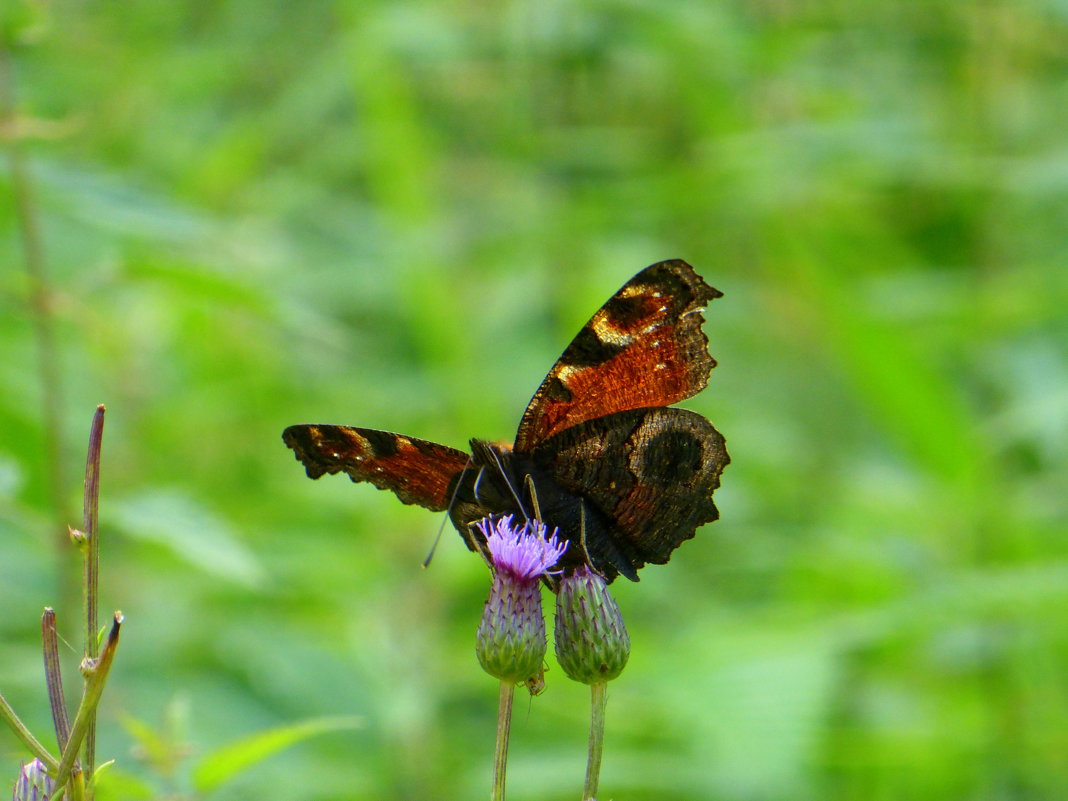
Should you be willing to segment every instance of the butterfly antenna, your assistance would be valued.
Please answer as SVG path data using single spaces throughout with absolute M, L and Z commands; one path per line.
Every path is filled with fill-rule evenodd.
M 423 569 L 428 568 L 434 556 L 439 543 L 454 506 L 457 496 L 459 488 L 466 473 L 471 468 L 472 462 L 470 455 L 468 461 L 461 473 L 450 496 L 448 505 L 436 536 L 429 551 L 422 564 Z
M 463 534 L 464 538 L 468 545 L 470 550 L 478 552 L 482 557 L 487 566 L 493 568 L 492 561 L 487 551 L 487 547 L 479 540 L 474 531 L 477 521 L 467 524 L 465 532 Z M 479 496 L 479 490 L 483 476 L 485 475 L 485 466 L 480 466 L 473 487 L 473 494 L 475 501 L 481 503 L 481 499 Z
M 428 568 L 434 556 L 448 520 L 448 515 L 447 512 L 445 516 L 442 520 L 437 533 L 429 551 L 422 563 L 422 568 Z

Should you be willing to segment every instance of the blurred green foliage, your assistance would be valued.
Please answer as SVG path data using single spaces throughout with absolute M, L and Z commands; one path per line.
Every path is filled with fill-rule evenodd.
M 637 583 L 612 585 L 633 635 L 633 661 L 611 688 L 602 788 L 612 798 L 745 801 L 801 799 L 1061 799 L 1068 782 L 1068 225 L 1068 6 L 1061 0 L 942 0 L 517 3 L 251 0 L 8 3 L 1 14 L 18 117 L 2 131 L 27 158 L 50 278 L 62 381 L 63 519 L 76 525 L 85 437 L 95 403 L 107 403 L 101 508 L 104 612 L 121 607 L 128 620 L 102 708 L 100 758 L 116 757 L 110 798 L 148 798 L 194 790 L 145 757 L 144 741 L 175 703 L 189 703 L 181 748 L 191 759 L 255 732 L 322 715 L 358 715 L 364 727 L 307 741 L 225 785 L 210 798 L 467 799 L 487 794 L 497 689 L 473 659 L 473 635 L 488 584 L 485 568 L 448 532 L 429 572 L 419 569 L 441 519 L 339 478 L 309 482 L 278 436 L 292 422 L 335 422 L 390 429 L 459 446 L 470 436 L 509 439 L 526 401 L 575 330 L 631 274 L 659 258 L 685 257 L 724 293 L 705 325 L 719 364 L 706 393 L 688 403 L 725 432 L 733 458 L 717 497 L 723 517 Z M 39 361 L 10 171 L 0 182 L 0 690 L 38 730 L 48 727 L 36 619 L 75 575 L 54 549 Z M 577 798 L 584 764 L 587 694 L 550 665 L 547 692 L 516 711 L 509 788 L 515 801 Z M 3 774 L 13 781 L 21 754 L 13 737 L 0 732 Z

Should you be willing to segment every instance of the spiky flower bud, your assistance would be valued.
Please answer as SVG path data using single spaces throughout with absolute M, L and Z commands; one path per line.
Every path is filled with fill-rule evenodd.
M 485 537 L 493 568 L 493 581 L 476 637 L 476 650 L 480 664 L 492 676 L 514 684 L 525 682 L 541 671 L 547 645 L 539 582 L 542 576 L 549 573 L 566 549 L 566 543 L 560 543 L 555 533 L 547 538 L 545 526 L 539 522 L 529 523 L 516 527 L 511 515 L 494 521 L 485 519 L 477 524 Z
M 34 759 L 30 763 L 22 765 L 19 777 L 15 784 L 13 794 L 13 801 L 49 801 L 52 795 L 53 785 L 51 777 L 47 774 L 45 766 L 40 760 Z
M 557 601 L 555 628 L 555 645 L 558 662 L 566 674 L 574 680 L 589 684 L 610 681 L 621 673 L 629 658 L 630 641 L 617 604 L 609 592 L 605 581 L 601 576 L 583 566 L 561 580 Z

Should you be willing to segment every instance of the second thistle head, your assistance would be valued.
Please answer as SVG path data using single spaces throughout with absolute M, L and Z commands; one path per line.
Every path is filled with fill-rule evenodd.
M 602 577 L 583 566 L 572 574 L 564 577 L 560 584 L 557 600 L 555 635 L 557 659 L 565 673 L 574 680 L 589 684 L 605 682 L 615 678 L 621 673 L 629 658 L 630 641 L 618 607 Z

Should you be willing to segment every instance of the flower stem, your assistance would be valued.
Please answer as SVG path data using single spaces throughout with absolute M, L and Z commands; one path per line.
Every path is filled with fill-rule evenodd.
M 591 684 L 591 712 L 587 769 L 583 797 L 583 801 L 594 799 L 598 791 L 599 779 L 603 749 L 607 682 L 601 682 Z
M 504 801 L 508 749 L 510 734 L 510 727 L 515 684 L 509 681 L 501 680 L 500 687 L 497 734 L 495 752 L 493 782 L 491 797 L 491 801 Z
M 58 768 L 58 760 L 39 742 L 18 717 L 4 697 L 0 694 L 0 719 L 6 722 L 14 733 L 33 754 L 47 766 L 50 772 Z
M 44 665 L 47 689 L 53 717 L 54 726 L 60 753 L 65 749 L 70 735 L 70 724 L 67 713 L 58 648 L 58 635 L 56 627 L 56 616 L 53 609 L 46 607 L 42 619 L 42 634 Z
M 76 757 L 82 745 L 91 720 L 95 719 L 96 710 L 108 676 L 118 643 L 123 616 L 120 612 L 115 612 L 113 620 L 113 624 L 100 656 L 87 670 L 88 675 L 82 697 L 71 728 L 70 738 L 62 754 L 55 776 L 55 787 L 57 792 L 73 778 L 75 795 L 80 791 L 77 784 L 81 779 L 72 775 Z
M 83 565 L 83 604 L 86 624 L 84 653 L 87 660 L 94 661 L 99 657 L 98 628 L 98 600 L 99 554 L 98 515 L 102 437 L 104 424 L 105 408 L 102 404 L 97 407 L 92 422 L 87 457 L 84 485 L 83 518 L 83 532 L 87 541 L 87 547 L 82 549 Z M 96 743 L 96 716 L 94 711 L 88 722 L 85 741 L 84 766 L 85 779 L 91 783 L 95 767 Z

